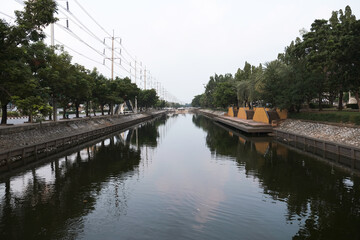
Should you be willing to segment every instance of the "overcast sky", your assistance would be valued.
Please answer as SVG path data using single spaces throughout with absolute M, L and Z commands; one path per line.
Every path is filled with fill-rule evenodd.
M 130 76 L 129 71 L 134 75 L 135 59 L 137 60 L 137 84 L 144 86 L 144 75 L 140 81 L 139 62 L 142 62 L 142 68 L 147 68 L 147 87 L 164 87 L 169 93 L 180 101 L 189 103 L 195 95 L 203 93 L 204 86 L 212 75 L 217 74 L 235 73 L 239 67 L 243 68 L 245 61 L 255 65 L 276 59 L 277 55 L 299 35 L 299 30 L 304 28 L 309 30 L 312 22 L 316 19 L 329 19 L 333 10 L 343 9 L 349 4 L 356 17 L 360 19 L 360 0 L 343 1 L 339 0 L 304 0 L 300 1 L 282 0 L 271 1 L 265 0 L 244 1 L 240 0 L 124 0 L 68 0 L 71 14 L 65 11 L 66 1 L 57 1 L 63 7 L 59 8 L 59 25 L 55 25 L 55 40 L 66 45 L 65 49 L 73 56 L 73 61 L 83 65 L 89 69 L 95 67 L 104 75 L 111 77 L 111 64 L 109 60 L 105 60 L 105 67 L 102 63 L 104 59 L 102 55 L 104 48 L 102 40 L 114 31 L 116 36 L 121 38 L 122 44 L 128 52 L 130 56 L 122 49 L 122 65 L 124 69 L 119 65 L 120 60 L 115 60 L 115 76 Z M 15 0 L 1 0 L 0 17 L 10 21 L 4 13 L 13 16 L 14 9 L 22 9 L 22 5 Z M 69 31 L 60 26 L 66 26 L 66 19 L 69 19 Z M 111 57 L 111 51 L 106 48 L 105 53 L 106 57 Z M 110 39 L 105 39 L 106 46 L 111 47 Z M 82 10 L 81 6 L 89 13 L 93 20 Z M 116 42 L 115 47 L 119 53 L 120 45 Z M 118 52 L 115 57 L 121 57 Z M 157 86 L 154 82 L 161 82 Z M 104 30 L 98 27 L 97 22 Z M 49 29 L 45 31 L 50 34 Z

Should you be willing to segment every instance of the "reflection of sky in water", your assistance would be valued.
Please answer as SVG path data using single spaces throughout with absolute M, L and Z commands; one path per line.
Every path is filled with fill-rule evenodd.
M 352 189 L 354 185 L 354 182 L 349 178 L 344 178 L 343 181 L 344 186 L 345 184 L 345 188 L 350 189 Z

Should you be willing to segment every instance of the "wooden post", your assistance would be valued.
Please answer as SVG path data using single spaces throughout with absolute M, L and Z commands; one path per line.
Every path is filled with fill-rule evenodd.
M 22 153 L 22 162 L 24 166 L 25 164 L 25 158 L 26 148 L 23 148 Z
M 38 145 L 35 145 L 35 149 L 34 152 L 36 161 L 38 158 L 37 153 L 37 149 Z
M 11 151 L 9 151 L 7 155 L 6 163 L 8 171 L 12 170 L 11 169 L 11 164 L 10 159 L 11 155 Z
M 352 159 L 351 164 L 351 168 L 354 169 L 355 167 L 355 160 L 356 160 L 355 156 L 355 152 L 353 148 L 351 150 L 351 161 Z

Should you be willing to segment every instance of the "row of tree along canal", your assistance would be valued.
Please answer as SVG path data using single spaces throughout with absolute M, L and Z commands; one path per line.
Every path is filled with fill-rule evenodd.
M 292 110 L 300 110 L 302 106 L 314 107 L 317 100 L 319 111 L 324 107 L 332 107 L 334 102 L 338 102 L 338 109 L 342 109 L 344 100 L 348 100 L 348 91 L 352 92 L 358 103 L 347 107 L 360 109 L 359 91 L 360 87 L 360 44 L 360 22 L 352 13 L 350 6 L 346 6 L 345 10 L 333 11 L 328 20 L 318 19 L 313 22 L 309 31 L 301 30 L 302 36 L 293 41 L 285 48 L 285 52 L 279 54 L 277 59 L 264 65 L 254 66 L 246 62 L 243 69 L 239 68 L 234 75 L 230 74 L 211 76 L 206 86 L 203 94 L 195 96 L 192 102 L 192 106 L 196 106 L 212 108 L 218 107 L 225 108 L 231 105 L 249 107 L 253 106 L 274 107 Z

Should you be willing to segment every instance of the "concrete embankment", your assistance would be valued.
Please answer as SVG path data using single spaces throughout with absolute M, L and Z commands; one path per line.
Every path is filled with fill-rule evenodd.
M 297 120 L 289 119 L 279 125 L 279 127 L 275 129 L 294 134 L 304 135 L 310 137 L 336 143 L 352 146 L 360 148 L 360 127 L 346 125 L 332 124 L 328 124 L 316 122 L 312 122 Z
M 25 124 L 10 126 L 0 126 L 0 168 L 11 169 L 14 162 L 28 158 L 33 158 L 31 161 L 38 158 L 38 154 L 43 153 L 50 154 L 54 152 L 60 151 L 66 147 L 82 143 L 112 132 L 126 128 L 131 126 L 151 119 L 155 117 L 166 113 L 166 111 L 151 112 L 127 115 L 107 116 L 100 116 L 87 118 L 64 120 L 56 122 L 48 122 L 32 124 Z M 22 165 L 26 164 L 23 162 Z
M 274 131 L 275 138 L 280 142 L 284 143 L 289 146 L 315 157 L 327 160 L 333 164 L 355 172 L 358 174 L 360 173 L 360 128 L 347 126 L 304 121 L 288 119 L 277 127 Z
M 246 133 L 251 134 L 265 134 L 270 133 L 273 131 L 271 125 L 260 122 L 258 122 L 251 120 L 246 119 L 242 119 L 235 117 L 226 116 L 224 112 L 204 109 L 198 109 L 194 111 L 197 112 L 195 113 L 201 114 L 215 121 L 239 130 Z
M 272 129 L 273 135 L 278 142 L 281 142 L 302 152 L 313 156 L 328 160 L 340 166 L 344 166 L 353 170 L 360 171 L 360 129 L 359 127 L 321 123 L 287 119 L 281 123 L 278 127 Z M 247 122 L 240 122 L 228 117 L 225 117 L 223 112 L 198 109 L 196 112 L 204 115 L 215 121 L 221 122 L 221 123 L 240 130 L 244 132 L 251 133 L 252 128 L 256 128 L 260 130 L 259 126 L 251 126 L 250 131 L 247 126 Z

